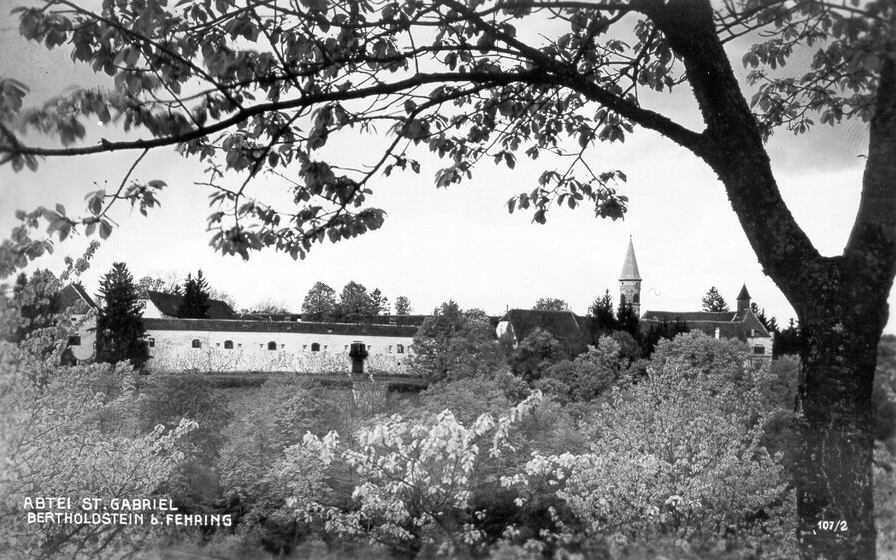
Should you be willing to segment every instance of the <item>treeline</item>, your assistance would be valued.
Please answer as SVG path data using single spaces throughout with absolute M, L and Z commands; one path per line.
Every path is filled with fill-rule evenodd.
M 365 323 L 373 322 L 376 317 L 382 315 L 389 315 L 392 309 L 387 299 L 378 288 L 368 292 L 364 285 L 350 280 L 338 295 L 333 288 L 322 282 L 316 282 L 304 298 L 302 306 L 302 321 L 322 322 Z M 409 315 L 412 310 L 409 299 L 404 296 L 398 296 L 395 302 L 394 315 Z

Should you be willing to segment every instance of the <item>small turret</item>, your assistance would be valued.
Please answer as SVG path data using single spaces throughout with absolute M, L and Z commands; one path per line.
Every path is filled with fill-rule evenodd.
M 737 310 L 738 314 L 744 313 L 746 311 L 750 308 L 751 301 L 751 297 L 748 292 L 746 287 L 744 283 L 741 291 L 737 297 Z

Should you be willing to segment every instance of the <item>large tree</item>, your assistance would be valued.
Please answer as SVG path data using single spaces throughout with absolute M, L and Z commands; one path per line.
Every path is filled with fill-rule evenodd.
M 344 286 L 337 303 L 335 315 L 338 322 L 353 323 L 370 323 L 380 313 L 379 305 L 363 285 L 353 281 L 350 281 Z
M 543 222 L 550 204 L 592 205 L 597 216 L 619 218 L 627 201 L 615 191 L 622 172 L 593 170 L 584 153 L 597 141 L 622 141 L 636 126 L 654 131 L 695 154 L 717 174 L 759 263 L 792 304 L 799 318 L 801 367 L 797 407 L 802 444 L 796 477 L 800 543 L 805 556 L 873 557 L 871 394 L 877 345 L 888 315 L 887 297 L 896 273 L 896 52 L 893 3 L 889 0 L 844 3 L 819 0 L 745 0 L 515 1 L 403 0 L 378 3 L 321 0 L 285 3 L 257 0 L 105 2 L 96 13 L 72 0 L 48 0 L 45 5 L 20 11 L 20 33 L 51 48 L 70 43 L 73 58 L 115 77 L 115 88 L 71 92 L 36 110 L 22 110 L 27 87 L 13 80 L 0 80 L 0 160 L 18 169 L 38 167 L 38 158 L 132 150 L 138 159 L 151 149 L 168 146 L 210 163 L 212 245 L 220 251 L 248 258 L 249 251 L 272 246 L 299 258 L 317 241 L 346 239 L 381 226 L 385 213 L 366 204 L 374 182 L 384 173 L 419 167 L 412 148 L 426 148 L 447 161 L 435 180 L 442 187 L 470 177 L 474 163 L 489 158 L 513 168 L 519 153 L 531 158 L 572 147 L 574 165 L 567 172 L 545 171 L 532 191 L 511 199 L 508 208 L 533 208 L 535 221 Z M 779 127 L 799 133 L 854 117 L 870 124 L 861 202 L 851 235 L 841 255 L 823 256 L 793 218 L 780 192 L 764 142 Z M 27 236 L 27 228 L 43 217 L 62 238 L 82 223 L 87 233 L 109 234 L 108 203 L 127 197 L 143 211 L 156 205 L 160 181 L 127 181 L 114 194 L 99 190 L 89 197 L 87 218 L 70 218 L 61 207 L 21 214 L 26 223 L 0 249 L 4 271 L 42 253 L 48 246 Z M 674 90 L 690 87 L 703 122 L 692 129 L 642 104 L 644 90 Z M 283 173 L 288 165 L 296 208 L 281 212 L 250 196 L 247 185 L 265 172 Z M 388 138 L 381 156 L 362 168 L 354 150 L 320 151 L 332 139 L 377 130 Z M 87 122 L 113 120 L 151 135 L 79 146 Z M 756 42 L 739 61 L 750 68 L 748 84 L 739 83 L 725 48 L 746 35 Z M 64 147 L 30 146 L 21 130 L 35 130 L 59 137 Z M 220 181 L 227 168 L 246 173 L 238 189 Z M 815 49 L 807 67 L 784 66 L 793 53 L 807 53 Z M 818 529 L 822 521 L 846 521 L 847 532 Z
M 103 306 L 97 320 L 96 348 L 98 361 L 113 363 L 128 361 L 135 365 L 142 365 L 148 357 L 148 350 L 142 318 L 142 311 L 139 306 L 137 288 L 125 263 L 113 263 L 112 269 L 101 278 L 99 292 L 102 296 Z
M 322 282 L 316 282 L 306 295 L 303 301 L 302 312 L 304 321 L 324 322 L 333 320 L 336 309 L 336 294 L 334 289 L 328 285 Z

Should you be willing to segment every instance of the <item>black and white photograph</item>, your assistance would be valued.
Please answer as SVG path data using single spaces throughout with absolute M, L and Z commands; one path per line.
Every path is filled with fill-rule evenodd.
M 497 560 L 839 560 L 896 558 L 896 321 L 890 313 L 896 267 L 896 0 L 3 0 L 0 4 L 0 560 L 492 559 Z

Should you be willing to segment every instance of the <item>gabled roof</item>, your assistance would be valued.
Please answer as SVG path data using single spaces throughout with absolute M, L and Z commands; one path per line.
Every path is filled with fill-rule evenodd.
M 182 295 L 171 294 L 150 290 L 146 290 L 146 297 L 155 305 L 162 314 L 172 317 L 176 317 L 178 310 L 183 299 Z M 213 299 L 208 299 L 208 319 L 235 319 L 236 315 L 229 305 L 222 301 Z
M 67 309 L 74 306 L 76 312 L 80 311 L 77 307 L 84 306 L 95 309 L 97 305 L 80 284 L 76 283 L 70 283 L 57 293 L 56 297 L 59 304 L 60 309 Z
M 577 343 L 587 343 L 589 339 L 590 327 L 590 318 L 580 317 L 569 311 L 549 311 L 514 309 L 507 312 L 499 321 L 509 323 L 516 341 L 520 341 L 537 328 L 547 331 L 560 342 Z
M 718 328 L 720 337 L 729 338 L 736 338 L 745 342 L 747 338 L 757 337 L 762 338 L 771 336 L 752 311 L 748 310 L 741 313 L 737 312 L 683 312 L 647 311 L 641 318 L 642 329 L 649 328 L 652 323 L 684 321 L 691 330 L 699 330 L 711 336 L 715 336 L 715 332 Z
M 639 273 L 638 266 L 633 247 L 632 239 L 630 237 L 630 240 L 623 267 L 620 276 L 619 280 L 640 280 L 642 279 Z
M 417 327 L 366 324 L 300 322 L 244 320 L 199 319 L 158 318 L 145 318 L 142 323 L 147 331 L 186 331 L 207 332 L 211 331 L 236 333 L 246 332 L 293 333 L 350 335 L 358 337 L 369 336 L 399 337 L 412 338 L 417 332 Z

